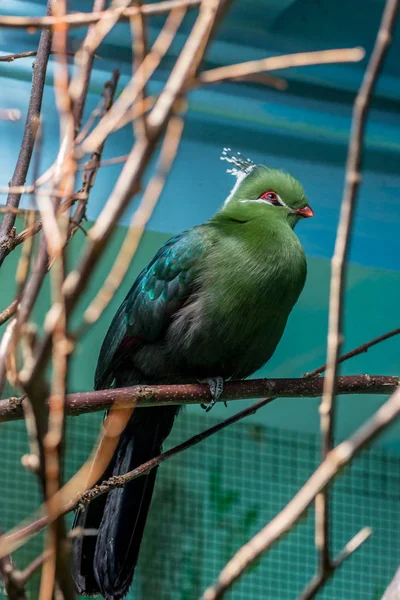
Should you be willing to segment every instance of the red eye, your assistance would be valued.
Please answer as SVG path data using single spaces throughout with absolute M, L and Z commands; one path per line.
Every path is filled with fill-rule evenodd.
M 277 195 L 273 190 L 272 192 L 271 190 L 264 193 L 260 196 L 260 199 L 264 199 L 269 200 L 272 204 L 276 205 L 280 205 L 280 203 Z

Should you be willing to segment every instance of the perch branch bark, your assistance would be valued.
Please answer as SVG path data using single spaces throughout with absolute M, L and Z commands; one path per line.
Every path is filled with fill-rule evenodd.
M 80 414 L 104 410 L 112 406 L 125 407 L 138 406 L 142 407 L 183 404 L 201 404 L 210 400 L 210 394 L 208 386 L 203 384 L 184 384 L 180 385 L 138 386 L 122 388 L 75 393 L 66 395 L 66 414 L 75 416 Z M 321 396 L 324 382 L 323 378 L 295 378 L 291 379 L 257 379 L 242 381 L 226 382 L 224 392 L 219 401 L 224 401 L 246 399 L 268 396 L 273 396 L 297 398 L 304 397 L 308 398 Z M 394 376 L 356 375 L 339 377 L 337 383 L 337 390 L 339 394 L 388 394 L 394 391 L 399 384 L 399 378 Z M 0 422 L 23 419 L 23 397 L 6 399 L 0 402 Z

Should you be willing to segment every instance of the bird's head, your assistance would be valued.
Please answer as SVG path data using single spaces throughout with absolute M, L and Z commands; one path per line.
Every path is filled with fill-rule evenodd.
M 221 209 L 220 214 L 234 220 L 243 222 L 255 219 L 271 219 L 286 220 L 293 229 L 299 219 L 311 217 L 315 214 L 309 205 L 303 188 L 299 181 L 288 173 L 253 163 L 250 159 L 245 159 L 238 153 L 232 153 L 229 148 L 225 148 L 220 158 L 233 166 L 227 170 L 236 177 L 236 183 Z

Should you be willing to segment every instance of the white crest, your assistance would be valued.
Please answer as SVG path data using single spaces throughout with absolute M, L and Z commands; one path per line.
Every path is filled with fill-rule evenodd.
M 220 160 L 227 162 L 233 165 L 233 167 L 226 170 L 227 172 L 233 175 L 237 178 L 234 186 L 224 203 L 225 206 L 232 198 L 235 192 L 240 184 L 254 168 L 257 165 L 249 158 L 243 158 L 240 152 L 234 152 L 229 148 L 224 148 L 221 154 Z

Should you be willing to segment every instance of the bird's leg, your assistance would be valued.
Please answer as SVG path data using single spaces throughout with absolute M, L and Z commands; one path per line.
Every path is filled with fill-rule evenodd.
M 207 405 L 201 403 L 201 407 L 208 413 L 222 395 L 224 387 L 224 379 L 218 375 L 218 377 L 208 378 L 200 380 L 199 379 L 199 383 L 206 383 L 209 385 L 210 391 L 212 398 L 211 402 Z M 228 404 L 224 401 L 225 407 Z

